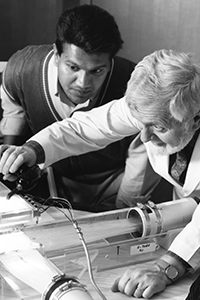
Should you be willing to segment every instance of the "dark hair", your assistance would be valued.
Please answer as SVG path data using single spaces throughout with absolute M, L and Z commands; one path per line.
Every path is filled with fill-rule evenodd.
M 70 9 L 65 10 L 60 17 L 57 24 L 56 31 L 56 44 L 59 55 L 63 52 L 63 44 L 66 43 L 73 44 L 80 48 L 89 54 L 102 53 L 109 53 L 112 58 L 122 47 L 123 41 L 117 25 L 113 16 L 103 9 L 97 6 L 93 5 L 85 5 L 81 5 Z

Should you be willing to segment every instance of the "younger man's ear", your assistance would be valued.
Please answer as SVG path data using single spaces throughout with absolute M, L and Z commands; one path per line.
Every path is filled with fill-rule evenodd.
M 53 44 L 54 56 L 54 63 L 56 67 L 58 66 L 59 56 L 59 54 L 55 43 Z
M 196 130 L 200 128 L 200 112 L 193 118 L 194 120 L 193 128 Z

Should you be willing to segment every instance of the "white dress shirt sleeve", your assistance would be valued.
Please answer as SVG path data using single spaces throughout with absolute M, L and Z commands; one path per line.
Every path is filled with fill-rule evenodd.
M 193 214 L 192 220 L 191 221 L 177 236 L 172 243 L 169 249 L 170 250 L 190 264 L 193 268 L 199 268 L 200 266 L 200 255 L 199 251 L 200 247 L 200 205 L 198 205 Z
M 137 196 L 141 196 L 141 191 L 144 179 L 147 162 L 148 159 L 146 149 L 144 145 L 140 139 L 140 135 L 138 135 L 132 142 L 129 147 L 128 152 L 128 156 L 126 160 L 125 170 L 119 190 L 117 195 L 116 202 L 116 206 L 119 208 L 130 206 L 133 206 L 142 199 Z
M 79 155 L 88 152 L 101 149 L 111 143 L 124 138 L 124 137 L 135 134 L 141 129 L 141 124 L 131 116 L 132 115 L 124 97 L 119 100 L 114 100 L 103 106 L 94 109 L 88 112 L 75 112 L 73 116 L 60 122 L 57 122 L 49 126 L 33 136 L 30 140 L 36 141 L 43 147 L 45 154 L 45 160 L 44 167 L 64 158 L 74 155 Z

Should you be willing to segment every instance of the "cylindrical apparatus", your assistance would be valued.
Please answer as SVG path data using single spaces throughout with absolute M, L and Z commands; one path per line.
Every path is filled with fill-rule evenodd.
M 184 198 L 177 200 L 164 202 L 157 205 L 150 201 L 146 204 L 138 203 L 138 206 L 130 209 L 127 214 L 127 218 L 138 224 L 138 230 L 131 233 L 133 237 L 137 238 L 139 237 L 144 238 L 142 237 L 154 236 L 167 231 L 170 230 L 182 228 L 187 225 L 190 221 L 193 213 L 200 199 L 194 198 L 196 199 L 190 198 Z
M 80 283 L 77 279 L 77 278 L 63 274 L 64 275 L 59 275 L 54 277 L 51 282 L 46 288 L 42 295 L 42 296 L 41 300 L 79 300 L 77 299 L 86 300 L 93 300 L 93 299 L 90 294 L 86 289 L 85 286 Z

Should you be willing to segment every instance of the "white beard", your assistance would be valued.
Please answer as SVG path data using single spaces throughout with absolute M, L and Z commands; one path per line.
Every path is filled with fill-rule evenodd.
M 151 142 L 149 142 L 149 146 L 152 152 L 156 155 L 161 156 L 170 155 L 176 153 L 180 151 L 184 148 L 185 148 L 192 138 L 194 133 L 195 132 L 191 133 L 191 132 L 187 134 L 187 136 L 181 138 L 179 142 L 179 145 L 175 147 L 173 147 L 169 145 L 168 144 L 162 147 L 156 146 Z

